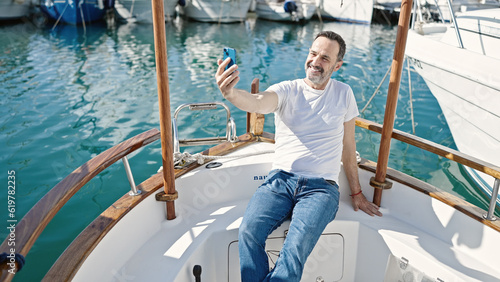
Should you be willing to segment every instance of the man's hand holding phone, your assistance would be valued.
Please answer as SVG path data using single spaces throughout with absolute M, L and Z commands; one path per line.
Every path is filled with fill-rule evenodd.
M 226 99 L 228 95 L 231 95 L 235 86 L 240 80 L 239 75 L 238 67 L 236 64 L 236 51 L 231 48 L 225 47 L 223 50 L 223 56 L 224 60 L 219 59 L 217 63 L 219 66 L 215 76 L 218 85 L 221 92 Z
M 230 65 L 231 62 L 236 62 L 235 57 L 236 52 L 230 51 L 226 53 L 226 48 L 223 49 L 224 60 L 218 58 L 217 62 L 219 66 L 215 75 L 217 84 L 224 98 L 226 99 L 242 111 L 260 113 L 265 114 L 273 112 L 278 107 L 278 95 L 272 91 L 266 91 L 253 94 L 245 90 L 235 88 L 235 86 L 240 80 L 238 68 L 237 64 Z
M 228 58 L 230 58 L 231 59 L 225 69 L 226 70 L 235 64 L 236 64 L 236 50 L 232 48 L 226 47 L 224 47 L 223 50 L 223 60 L 225 60 Z

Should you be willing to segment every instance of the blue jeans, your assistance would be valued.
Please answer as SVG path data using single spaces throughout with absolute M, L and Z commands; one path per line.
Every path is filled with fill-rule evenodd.
M 318 240 L 326 225 L 334 219 L 338 209 L 339 193 L 337 184 L 333 185 L 322 178 L 307 178 L 281 170 L 272 170 L 266 180 L 257 190 L 250 201 L 245 212 L 239 231 L 239 249 L 241 276 L 242 282 L 255 281 L 300 281 L 304 266 L 308 257 Z M 282 249 L 273 270 L 269 271 L 268 257 L 265 251 L 265 242 L 268 236 L 287 219 L 291 219 L 289 229 Z

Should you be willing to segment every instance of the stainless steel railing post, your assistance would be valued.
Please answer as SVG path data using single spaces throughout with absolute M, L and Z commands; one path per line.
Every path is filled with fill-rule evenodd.
M 131 187 L 131 192 L 130 190 L 129 195 L 134 196 L 140 195 L 141 193 L 141 191 L 137 189 L 128 160 L 127 156 L 124 156 L 122 159 L 125 169 L 127 177 Z
M 448 7 L 450 12 L 450 15 L 452 19 L 459 46 L 459 47 L 463 49 L 464 48 L 460 33 L 458 25 L 456 21 L 456 20 L 450 0 L 447 0 Z
M 490 201 L 488 213 L 482 216 L 487 220 L 494 221 L 497 219 L 494 215 L 495 207 L 496 207 L 496 203 L 499 191 L 500 181 L 500 179 L 495 179 L 494 185 L 492 191 L 491 199 Z
M 233 117 L 230 117 L 227 123 L 226 130 L 226 137 L 227 141 L 231 142 L 235 142 L 238 141 L 237 135 L 236 132 L 236 125 L 234 120 Z
M 442 23 L 445 23 L 445 20 L 442 12 L 440 6 L 439 8 L 438 0 L 434 0 L 436 6 Z
M 178 130 L 177 126 L 176 115 L 173 119 L 172 117 L 172 121 L 173 139 L 173 152 L 175 153 L 179 153 L 180 151 L 179 139 L 178 134 Z

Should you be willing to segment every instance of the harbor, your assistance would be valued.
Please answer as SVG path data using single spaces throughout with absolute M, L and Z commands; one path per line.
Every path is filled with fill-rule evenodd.
M 159 121 L 153 28 L 149 23 L 118 22 L 112 25 L 102 22 L 94 22 L 85 26 L 23 20 L 0 25 L 0 85 L 0 100 L 4 110 L 1 118 L 0 154 L 4 171 L 16 171 L 16 219 L 20 220 L 50 189 L 80 165 L 115 145 L 146 130 L 159 127 Z M 382 124 L 389 82 L 383 79 L 391 64 L 397 26 L 377 24 L 356 24 L 324 21 L 314 18 L 302 24 L 294 24 L 262 20 L 252 13 L 242 21 L 229 24 L 205 23 L 176 17 L 165 23 L 169 73 L 170 100 L 172 112 L 183 103 L 221 101 L 230 108 L 239 135 L 245 132 L 246 114 L 223 99 L 213 78 L 224 46 L 236 48 L 241 80 L 237 86 L 249 90 L 253 78 L 259 78 L 261 91 L 280 81 L 304 77 L 304 61 L 296 59 L 305 57 L 316 33 L 322 30 L 332 30 L 342 35 L 348 45 L 343 67 L 333 78 L 351 85 L 363 118 Z M 30 252 L 24 269 L 17 274 L 13 281 L 39 281 L 74 238 L 95 218 L 131 188 L 122 164 L 118 162 L 92 180 L 76 194 L 46 228 Z M 463 166 L 398 141 L 393 141 L 388 166 L 442 189 L 487 211 L 491 199 L 478 186 Z M 412 69 L 408 69 L 405 61 L 394 128 L 414 135 L 453 149 L 457 148 L 444 114 L 422 77 Z M 191 116 L 182 116 L 178 124 L 180 137 L 224 136 L 226 128 L 222 111 L 207 114 L 201 113 Z M 154 175 L 162 165 L 160 143 L 158 142 L 129 156 L 135 180 L 138 184 Z M 379 151 L 380 136 L 372 132 L 356 129 L 357 147 L 361 157 L 376 162 Z M 266 116 L 264 131 L 274 132 L 273 116 Z M 194 153 L 206 148 L 197 146 L 186 149 Z M 0 233 L 2 240 L 10 234 L 4 228 Z M 6 204 L 8 196 L 4 192 L 0 200 Z M 117 269 L 114 277 L 126 279 Z M 2 222 L 8 222 L 7 214 L 2 213 Z

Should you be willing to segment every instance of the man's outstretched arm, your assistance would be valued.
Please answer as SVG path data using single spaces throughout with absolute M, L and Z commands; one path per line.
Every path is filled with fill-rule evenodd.
M 239 75 L 238 66 L 234 65 L 226 70 L 224 70 L 230 60 L 229 58 L 224 61 L 220 60 L 217 61 L 219 66 L 215 75 L 217 84 L 224 98 L 225 98 L 238 108 L 244 111 L 265 114 L 273 112 L 277 108 L 278 102 L 278 97 L 276 93 L 271 91 L 266 91 L 255 94 L 252 94 L 244 90 L 234 88 L 240 79 Z

